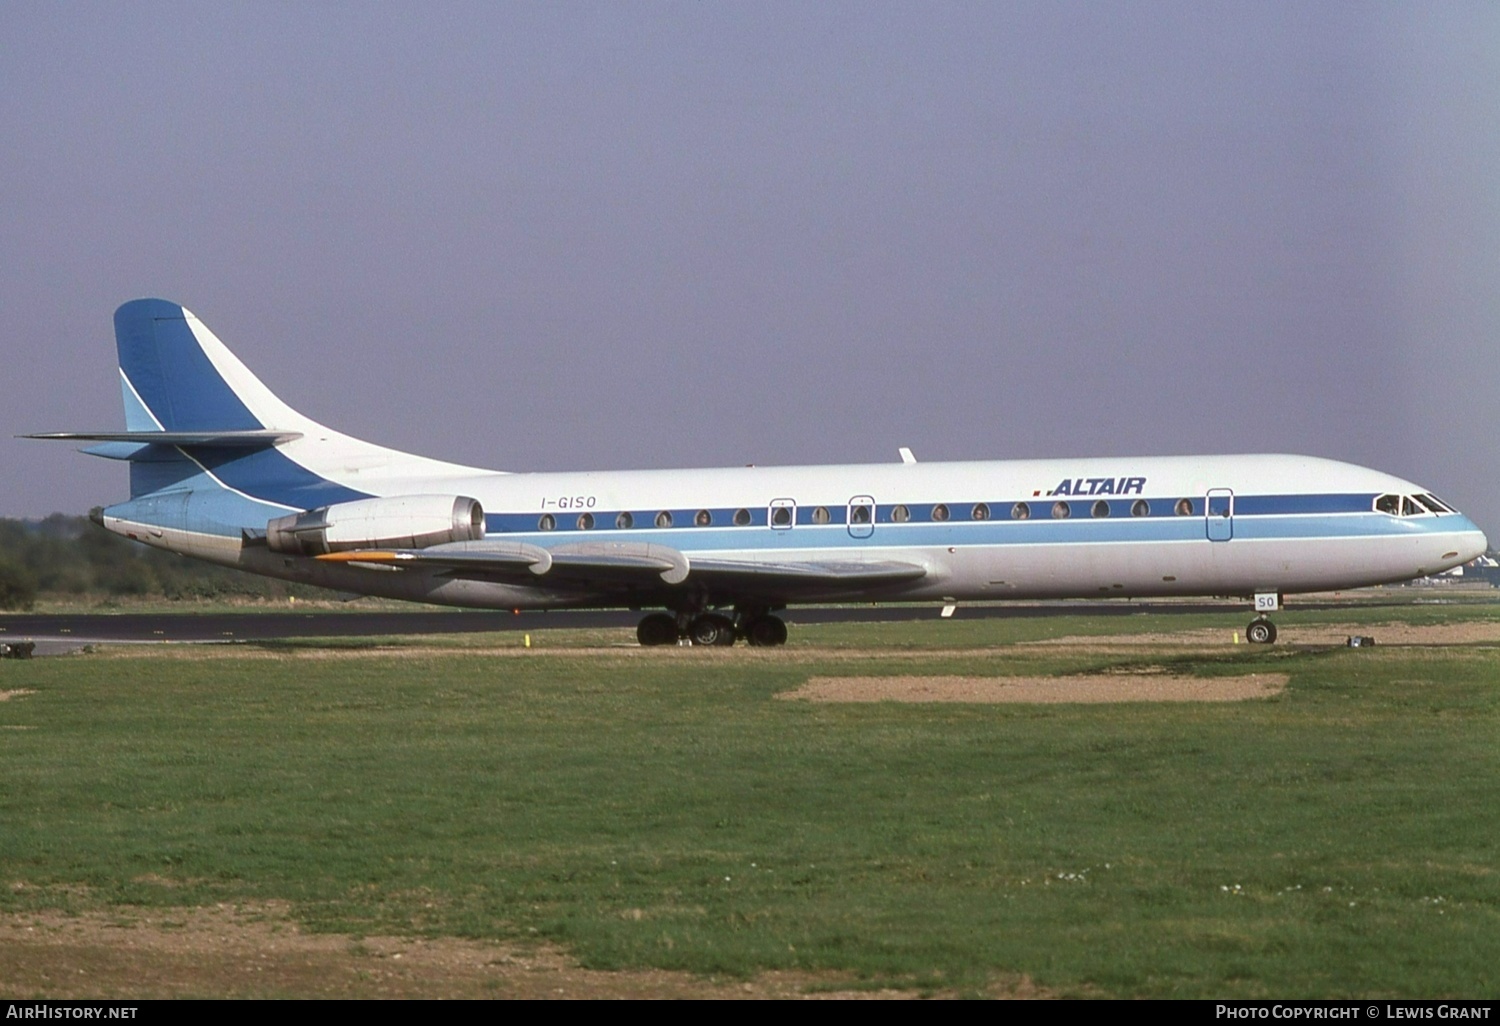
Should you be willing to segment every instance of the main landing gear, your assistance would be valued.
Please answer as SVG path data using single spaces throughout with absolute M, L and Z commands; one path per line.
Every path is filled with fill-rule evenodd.
M 680 639 L 687 639 L 695 646 L 731 647 L 739 637 L 744 637 L 752 647 L 771 647 L 785 644 L 788 634 L 785 621 L 762 610 L 749 613 L 741 612 L 733 619 L 720 613 L 707 612 L 674 614 L 670 613 L 652 613 L 641 620 L 637 629 L 638 643 L 647 647 L 679 644 Z

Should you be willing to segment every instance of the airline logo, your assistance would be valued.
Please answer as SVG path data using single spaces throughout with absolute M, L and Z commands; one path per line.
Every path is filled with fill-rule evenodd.
M 1050 496 L 1070 495 L 1075 496 L 1132 495 L 1142 495 L 1147 478 L 1142 476 L 1138 477 L 1064 479 L 1053 489 L 1045 493 Z

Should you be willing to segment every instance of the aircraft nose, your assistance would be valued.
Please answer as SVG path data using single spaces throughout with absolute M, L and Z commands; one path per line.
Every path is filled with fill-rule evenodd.
M 1458 544 L 1461 563 L 1466 563 L 1484 554 L 1489 548 L 1488 539 L 1481 529 L 1466 516 L 1461 514 L 1461 523 L 1458 527 L 1459 533 Z

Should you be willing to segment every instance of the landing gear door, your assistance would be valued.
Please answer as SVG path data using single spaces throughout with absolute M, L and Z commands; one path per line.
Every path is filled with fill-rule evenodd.
M 873 498 L 869 496 L 855 496 L 849 500 L 847 515 L 848 533 L 855 538 L 868 538 L 873 534 L 876 507 Z
M 1229 489 L 1209 489 L 1206 498 L 1206 526 L 1207 538 L 1212 541 L 1227 541 L 1233 538 L 1233 492 Z

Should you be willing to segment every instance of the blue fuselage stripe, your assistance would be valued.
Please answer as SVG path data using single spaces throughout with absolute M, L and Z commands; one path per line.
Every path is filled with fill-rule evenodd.
M 875 525 L 849 524 L 847 507 L 827 507 L 827 522 L 814 522 L 816 507 L 799 507 L 793 528 L 769 529 L 769 508 L 632 510 L 630 528 L 617 527 L 618 511 L 589 510 L 560 513 L 489 513 L 486 518 L 487 532 L 545 546 L 578 539 L 581 535 L 615 540 L 636 539 L 654 541 L 686 551 L 745 550 L 749 549 L 965 546 L 1202 541 L 1208 537 L 1202 497 L 1197 498 L 1192 516 L 1175 514 L 1177 499 L 1150 499 L 1147 515 L 1130 516 L 1131 500 L 1110 500 L 1110 516 L 1091 516 L 1092 499 L 1072 500 L 1072 516 L 1057 520 L 1048 515 L 1053 500 L 1033 501 L 1029 519 L 1009 519 L 1010 503 L 989 503 L 992 517 L 1000 510 L 1004 519 L 968 520 L 972 504 L 947 504 L 949 511 L 962 510 L 964 519 L 931 520 L 933 504 L 906 504 L 911 519 L 893 522 L 888 504 L 877 507 Z M 1400 517 L 1372 511 L 1375 493 L 1360 494 L 1235 496 L 1232 537 L 1237 540 L 1349 537 L 1408 536 L 1455 530 L 1458 518 L 1431 516 Z M 748 512 L 751 522 L 739 527 L 733 522 L 736 512 Z M 662 511 L 671 515 L 671 527 L 654 526 Z M 543 516 L 550 517 L 551 529 L 537 528 Z M 709 524 L 697 525 L 705 511 Z M 586 516 L 592 527 L 579 526 Z

